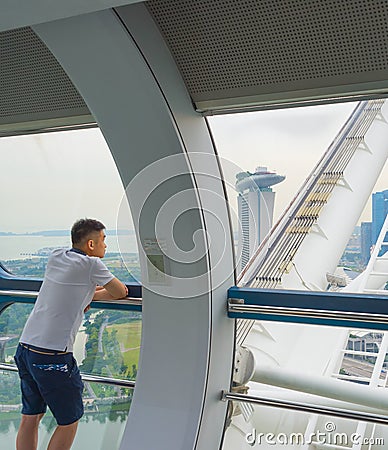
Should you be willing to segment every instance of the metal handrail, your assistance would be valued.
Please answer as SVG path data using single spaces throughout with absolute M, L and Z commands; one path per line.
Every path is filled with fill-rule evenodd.
M 319 406 L 291 401 L 284 401 L 276 399 L 264 397 L 258 397 L 224 391 L 223 390 L 221 400 L 225 401 L 229 400 L 255 404 L 271 407 L 275 407 L 285 409 L 310 413 L 326 415 L 336 417 L 386 425 L 388 424 L 388 416 L 377 414 L 358 412 L 338 408 L 323 406 Z
M 290 317 L 298 317 L 318 319 L 331 319 L 347 321 L 358 321 L 382 324 L 388 324 L 388 314 L 376 314 L 357 312 L 332 310 L 300 308 L 277 306 L 258 305 L 234 303 L 233 301 L 228 301 L 228 312 L 235 313 L 251 313 L 267 315 L 276 315 Z
M 99 304 L 104 304 L 105 308 L 107 303 L 114 305 L 142 306 L 142 299 L 135 297 L 125 297 L 127 298 L 116 300 L 94 300 L 91 304 L 92 307 L 99 307 L 98 303 Z M 4 297 L 17 298 L 36 299 L 38 295 L 38 291 L 33 291 L 11 290 L 0 290 L 0 297 Z
M 11 297 L 33 298 L 36 298 L 38 295 L 38 291 L 30 291 L 12 290 L 0 290 L 0 296 Z
M 345 292 L 305 291 L 273 289 L 262 289 L 233 286 L 228 291 L 228 317 L 238 319 L 263 320 L 280 322 L 334 326 L 373 329 L 388 330 L 387 295 L 375 295 Z
M 119 379 L 117 379 L 110 377 L 106 377 L 81 373 L 82 380 L 88 382 L 93 382 L 128 388 L 135 388 L 135 381 Z M 19 372 L 17 366 L 13 364 L 4 363 L 0 363 L 0 370 L 15 372 Z

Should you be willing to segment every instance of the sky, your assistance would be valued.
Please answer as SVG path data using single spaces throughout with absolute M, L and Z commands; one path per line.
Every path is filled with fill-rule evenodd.
M 80 130 L 6 138 L 0 138 L 1 170 L 0 185 L 2 193 L 8 193 L 0 198 L 0 231 L 25 232 L 54 229 L 69 229 L 77 218 L 90 217 L 100 219 L 108 228 L 115 228 L 117 211 L 123 195 L 123 188 L 113 159 L 102 135 L 98 129 Z
M 0 231 L 24 232 L 52 229 L 68 229 L 78 217 L 95 217 L 104 222 L 107 228 L 115 228 L 118 209 L 123 197 L 123 190 L 116 167 L 101 132 L 97 129 L 52 133 L 0 139 L 1 169 L 0 184 L 3 194 L 0 200 Z M 277 193 L 275 205 L 275 219 L 287 205 L 342 126 L 354 108 L 354 103 L 340 104 L 246 113 L 211 117 L 209 121 L 220 157 L 237 164 L 243 170 L 254 171 L 257 166 L 264 166 L 286 177 L 285 181 L 273 188 Z M 374 190 L 388 189 L 388 171 L 386 166 Z M 370 205 L 367 205 L 360 220 L 370 220 Z M 236 195 L 231 195 L 232 208 L 236 206 Z M 235 180 L 234 173 L 228 176 L 233 185 Z

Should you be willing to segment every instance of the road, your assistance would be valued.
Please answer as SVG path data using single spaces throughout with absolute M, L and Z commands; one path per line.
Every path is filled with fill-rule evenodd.
M 105 329 L 108 324 L 109 319 L 110 318 L 106 317 L 101 325 L 99 332 L 98 341 L 98 353 L 103 353 L 103 349 L 102 340 L 103 333 Z
M 347 373 L 347 374 L 360 377 L 369 378 L 372 376 L 373 369 L 374 365 L 366 361 L 362 361 L 347 357 L 344 357 L 342 367 Z M 380 377 L 383 379 L 385 377 Z

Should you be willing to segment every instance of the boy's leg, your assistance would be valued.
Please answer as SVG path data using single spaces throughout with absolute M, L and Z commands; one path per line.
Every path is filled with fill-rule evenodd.
M 38 430 L 39 424 L 46 410 L 46 405 L 40 393 L 37 385 L 30 373 L 26 364 L 26 353 L 29 351 L 19 344 L 16 354 L 14 358 L 18 369 L 21 382 L 22 402 L 23 405 L 21 421 L 18 432 L 16 442 L 16 450 L 36 450 L 38 441 Z
M 71 353 L 67 354 L 59 355 L 46 360 L 46 364 L 34 364 L 36 376 L 41 380 L 41 392 L 44 399 L 57 422 L 57 426 L 50 440 L 47 450 L 70 450 L 75 437 L 79 420 L 83 416 L 84 410 L 82 396 L 84 386 L 81 377 L 76 361 Z
M 78 421 L 77 421 L 69 425 L 59 425 L 54 432 L 50 440 L 47 450 L 68 450 L 70 449 L 75 437 L 78 425 Z
M 16 450 L 36 450 L 38 442 L 38 429 L 40 421 L 44 414 L 32 415 L 26 415 L 22 414 L 22 417 L 17 436 L 16 443 Z

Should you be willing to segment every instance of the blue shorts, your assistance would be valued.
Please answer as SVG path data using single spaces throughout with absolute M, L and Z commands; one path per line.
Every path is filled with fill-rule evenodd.
M 45 413 L 48 405 L 58 425 L 68 425 L 75 422 L 81 418 L 84 412 L 82 399 L 83 385 L 78 367 L 72 353 L 58 352 L 20 343 L 15 356 L 15 361 L 18 368 L 21 381 L 22 403 L 22 414 L 29 415 L 35 415 Z

